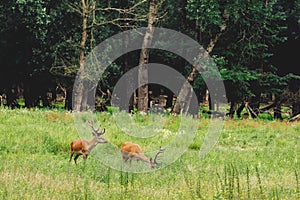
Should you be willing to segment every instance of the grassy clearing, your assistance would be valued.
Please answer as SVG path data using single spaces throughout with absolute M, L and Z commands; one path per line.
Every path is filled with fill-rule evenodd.
M 86 165 L 83 165 L 81 157 L 77 166 L 73 163 L 69 163 L 69 143 L 79 137 L 74 126 L 72 114 L 67 112 L 19 109 L 13 110 L 0 108 L 0 160 L 0 198 L 5 199 L 141 199 L 300 199 L 300 193 L 300 163 L 300 123 L 287 124 L 279 121 L 255 120 L 231 120 L 225 121 L 223 131 L 215 148 L 204 158 L 199 159 L 199 151 L 210 120 L 201 118 L 196 136 L 186 152 L 176 161 L 170 165 L 154 172 L 140 174 L 121 172 L 100 164 L 96 157 L 92 155 L 88 158 Z M 106 130 L 105 137 L 118 147 L 126 140 L 131 140 L 140 144 L 146 153 L 149 149 L 156 148 L 157 144 L 144 139 L 132 138 L 122 132 L 114 122 L 113 117 L 107 113 L 97 113 L 97 118 Z M 168 143 L 178 128 L 178 118 L 169 115 L 164 123 L 163 131 L 155 133 L 161 136 L 163 145 Z M 145 123 L 146 118 L 136 123 Z

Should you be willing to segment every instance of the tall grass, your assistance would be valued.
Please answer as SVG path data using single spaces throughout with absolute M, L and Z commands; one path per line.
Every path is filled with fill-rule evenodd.
M 199 150 L 203 142 L 210 120 L 201 118 L 197 133 L 190 147 L 177 161 L 156 171 L 137 174 L 115 170 L 101 164 L 93 152 L 84 166 L 81 158 L 76 166 L 73 161 L 69 163 L 69 145 L 72 140 L 79 138 L 73 119 L 72 113 L 63 111 L 48 111 L 21 109 L 12 110 L 0 107 L 0 198 L 5 199 L 142 199 L 299 199 L 300 195 L 299 183 L 300 127 L 299 123 L 288 124 L 276 121 L 258 120 L 230 120 L 226 121 L 218 143 L 212 151 L 204 157 L 199 158 Z M 105 137 L 118 147 L 126 140 L 138 142 L 145 152 L 157 146 L 151 142 L 128 136 L 122 132 L 114 122 L 113 116 L 108 113 L 97 113 L 96 117 L 106 129 Z M 173 138 L 180 120 L 173 116 L 168 116 L 166 120 L 162 131 L 156 133 L 155 137 L 164 136 L 161 143 L 166 144 Z M 140 122 L 145 124 L 146 117 Z M 162 163 L 165 157 L 161 157 Z

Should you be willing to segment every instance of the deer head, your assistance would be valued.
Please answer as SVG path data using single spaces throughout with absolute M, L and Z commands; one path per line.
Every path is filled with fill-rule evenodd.
M 105 132 L 105 127 L 101 132 L 100 129 L 101 125 L 98 125 L 100 126 L 96 129 L 94 126 L 94 121 L 92 120 L 88 122 L 93 131 L 92 133 L 94 137 L 94 138 L 97 142 L 98 143 L 107 143 L 108 141 L 104 138 L 102 136 Z
M 156 165 L 160 165 L 162 164 L 157 162 L 157 161 L 159 154 L 163 153 L 165 149 L 162 149 L 160 146 L 160 148 L 154 157 L 154 159 L 150 158 L 150 167 L 153 169 Z

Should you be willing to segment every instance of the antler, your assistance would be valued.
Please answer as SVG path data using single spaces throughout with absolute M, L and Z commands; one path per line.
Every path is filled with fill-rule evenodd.
M 165 149 L 164 149 L 160 147 L 160 148 L 156 154 L 153 161 L 156 165 L 157 165 L 161 164 L 157 162 L 158 155 L 164 152 Z
M 93 130 L 93 132 L 97 134 L 99 136 L 104 134 L 105 133 L 105 129 L 104 127 L 103 131 L 99 131 L 99 130 L 101 126 L 100 124 L 99 127 L 96 129 L 95 130 L 94 124 L 94 120 L 91 120 L 89 121 L 88 122 L 90 126 Z

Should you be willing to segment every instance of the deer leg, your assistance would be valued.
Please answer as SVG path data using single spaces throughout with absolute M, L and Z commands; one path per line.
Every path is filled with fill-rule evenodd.
M 124 163 L 128 161 L 127 160 L 130 158 L 128 157 L 123 157 L 123 161 Z
M 125 165 L 127 161 L 129 158 L 130 157 L 123 156 L 123 160 L 122 164 L 125 168 Z
M 74 158 L 75 164 L 77 164 L 77 160 L 80 155 L 81 154 L 76 154 L 76 156 Z
M 74 152 L 72 150 L 70 154 L 70 158 L 69 162 L 71 162 Z
M 127 152 L 122 152 L 122 163 L 124 167 L 125 165 L 125 164 L 129 158 L 129 156 Z
M 85 164 L 86 162 L 86 160 L 88 156 L 87 154 L 83 154 L 83 159 Z

